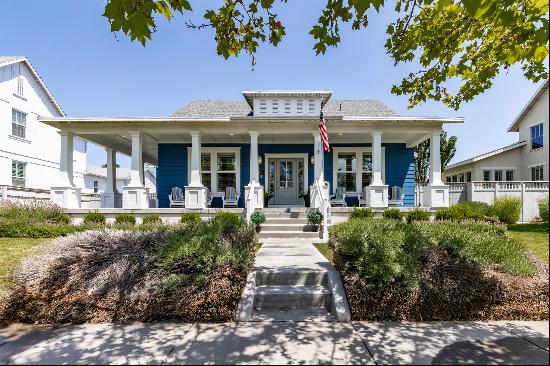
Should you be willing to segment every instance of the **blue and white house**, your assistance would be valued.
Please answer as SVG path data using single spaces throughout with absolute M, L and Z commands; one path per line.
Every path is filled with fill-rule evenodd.
M 104 207 L 114 207 L 116 195 L 122 195 L 122 209 L 145 209 L 150 207 L 150 196 L 144 181 L 144 162 L 157 166 L 157 192 L 158 210 L 169 209 L 172 189 L 178 187 L 183 191 L 185 208 L 197 210 L 223 206 L 229 188 L 234 187 L 238 197 L 237 206 L 248 212 L 264 207 L 293 207 L 306 205 L 309 199 L 312 207 L 329 207 L 335 203 L 333 195 L 338 192 L 348 207 L 363 205 L 381 209 L 391 204 L 407 207 L 414 207 L 414 146 L 431 138 L 431 161 L 430 182 L 424 194 L 424 206 L 433 208 L 449 206 L 448 188 L 441 180 L 439 137 L 444 124 L 464 122 L 462 118 L 418 117 L 401 116 L 381 102 L 373 100 L 334 100 L 330 91 L 318 90 L 254 90 L 242 92 L 243 99 L 235 101 L 213 100 L 199 100 L 191 102 L 166 118 L 89 118 L 47 117 L 40 121 L 62 131 L 61 173 L 65 178 L 65 185 L 52 188 L 52 200 L 70 208 L 79 208 L 77 189 L 72 183 L 72 142 L 77 136 L 106 147 L 108 159 L 107 168 L 108 183 L 102 200 Z M 114 181 L 115 155 L 117 151 L 131 156 L 130 183 L 119 192 Z M 324 112 L 331 150 L 327 153 L 320 147 L 319 120 L 321 108 Z

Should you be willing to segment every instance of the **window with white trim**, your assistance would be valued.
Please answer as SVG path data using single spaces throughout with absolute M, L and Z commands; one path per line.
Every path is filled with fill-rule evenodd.
M 506 170 L 506 181 L 514 181 L 514 170 Z
M 449 183 L 451 183 L 452 178 L 449 176 L 446 177 L 446 182 Z
M 495 170 L 494 173 L 494 180 L 497 181 L 503 181 L 503 171 L 501 170 Z
M 348 153 L 344 152 L 338 153 L 337 164 L 337 187 L 345 187 L 346 191 L 355 192 L 357 191 L 356 187 L 356 183 L 357 161 L 355 153 Z
M 452 176 L 452 182 L 454 183 L 458 182 L 458 177 L 456 174 Z
M 12 135 L 15 136 L 19 137 L 24 139 L 26 136 L 26 113 L 24 113 L 15 109 L 12 109 Z
M 99 189 L 99 182 L 97 180 L 93 180 L 93 191 L 94 193 L 98 193 Z
M 472 180 L 472 174 L 469 170 L 467 173 L 466 171 L 466 182 L 471 182 Z
M 21 187 L 25 187 L 26 183 L 26 164 L 28 163 L 17 161 L 12 161 L 12 185 L 14 186 Z
M 202 153 L 201 156 L 201 174 L 202 184 L 210 189 L 211 189 L 212 182 L 211 175 L 212 172 L 211 167 L 211 153 Z
M 364 152 L 363 154 L 362 152 L 362 177 L 361 175 L 362 183 L 362 187 L 365 187 L 370 185 L 372 181 L 372 153 L 368 153 Z
M 540 181 L 544 180 L 544 166 L 542 165 L 537 166 L 531 167 L 531 180 L 534 181 Z
M 538 124 L 530 127 L 531 139 L 531 149 L 534 150 L 539 149 L 543 147 L 543 122 Z
M 237 187 L 237 171 L 236 154 L 232 152 L 222 152 L 217 154 L 217 191 L 223 192 L 228 187 L 233 187 L 239 190 L 239 187 Z
M 491 171 L 489 170 L 484 170 L 483 173 L 483 180 L 486 181 L 491 181 Z
M 465 177 L 463 173 L 462 173 L 458 175 L 458 180 L 461 184 L 462 183 L 465 181 Z

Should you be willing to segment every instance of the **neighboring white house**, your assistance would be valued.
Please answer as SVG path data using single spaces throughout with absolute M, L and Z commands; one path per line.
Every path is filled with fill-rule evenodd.
M 39 122 L 38 117 L 65 117 L 64 113 L 34 68 L 25 57 L 11 56 L 0 56 L 0 187 L 3 198 L 34 197 L 49 190 L 51 186 L 55 186 L 60 178 L 60 160 L 61 140 L 57 129 Z M 73 171 L 74 175 L 73 182 L 76 187 L 84 187 L 84 173 L 86 165 L 86 152 L 87 146 L 85 140 L 78 138 L 73 141 Z
M 519 132 L 519 141 L 513 144 L 448 166 L 443 173 L 446 183 L 480 181 L 549 181 L 549 142 L 548 138 L 549 116 L 549 103 L 548 80 L 538 90 L 508 128 L 508 132 Z
M 105 167 L 87 165 L 86 172 L 84 178 L 84 187 L 83 192 L 99 194 L 105 192 L 107 184 L 107 168 Z M 131 172 L 129 168 L 125 168 L 117 167 L 116 172 L 116 188 L 118 192 L 123 192 L 123 187 L 129 184 L 131 176 Z M 150 193 L 156 193 L 156 179 L 154 167 L 146 164 L 144 171 L 145 184 Z

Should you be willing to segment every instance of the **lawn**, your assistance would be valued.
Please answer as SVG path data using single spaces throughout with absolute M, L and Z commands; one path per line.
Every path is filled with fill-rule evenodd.
M 49 239 L 21 238 L 6 238 L 0 237 L 0 291 L 6 286 L 5 277 L 19 264 L 21 260 L 30 255 L 35 250 L 38 245 L 47 241 Z
M 334 263 L 333 260 L 334 253 L 332 249 L 330 248 L 328 244 L 324 243 L 314 243 L 314 245 L 321 254 L 326 257 L 329 261 L 329 262 Z
M 508 226 L 508 232 L 511 237 L 525 245 L 530 250 L 547 263 L 549 260 L 549 223 L 540 223 L 538 224 L 517 224 Z

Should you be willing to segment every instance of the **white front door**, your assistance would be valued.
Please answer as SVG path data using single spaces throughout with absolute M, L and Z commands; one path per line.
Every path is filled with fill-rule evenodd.
M 299 186 L 298 181 L 298 159 L 282 159 L 275 159 L 275 174 L 274 205 L 298 205 L 298 190 Z

